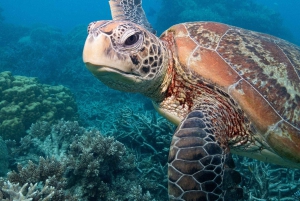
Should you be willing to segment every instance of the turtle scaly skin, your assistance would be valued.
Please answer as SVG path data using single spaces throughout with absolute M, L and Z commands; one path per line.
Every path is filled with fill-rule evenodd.
M 168 29 L 158 39 L 144 20 L 138 25 L 127 19 L 121 20 L 92 22 L 89 27 L 88 34 L 83 53 L 83 59 L 88 69 L 101 81 L 112 88 L 123 91 L 140 93 L 152 99 L 154 106 L 159 113 L 178 126 L 171 143 L 168 163 L 169 193 L 170 200 L 208 201 L 228 199 L 232 201 L 236 195 L 241 194 L 237 187 L 228 185 L 226 180 L 234 175 L 238 175 L 227 162 L 229 152 L 292 168 L 300 168 L 300 51 L 299 47 L 280 39 L 267 35 L 223 24 L 211 22 L 199 22 L 178 24 Z M 120 0 L 124 3 L 128 1 L 134 4 L 133 0 Z

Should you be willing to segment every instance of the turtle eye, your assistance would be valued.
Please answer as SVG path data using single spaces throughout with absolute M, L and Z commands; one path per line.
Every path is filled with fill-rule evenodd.
M 128 46 L 135 44 L 139 39 L 139 35 L 140 34 L 136 33 L 132 35 L 131 35 L 126 39 L 124 44 Z
M 126 27 L 120 26 L 118 30 L 121 33 L 118 33 L 122 36 L 115 37 L 119 45 L 119 50 L 123 50 L 124 51 L 128 50 L 132 51 L 135 50 L 137 51 L 139 49 L 143 42 L 143 34 L 141 31 L 134 27 Z

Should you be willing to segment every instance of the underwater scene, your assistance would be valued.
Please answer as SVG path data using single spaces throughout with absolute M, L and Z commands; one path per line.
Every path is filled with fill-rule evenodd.
M 284 55 L 291 56 L 289 62 L 294 65 L 294 76 L 290 76 L 291 81 L 277 81 L 283 83 L 292 83 L 296 90 L 291 96 L 294 102 L 289 102 L 289 87 L 284 88 L 284 94 L 274 94 L 274 103 L 281 99 L 286 101 L 280 104 L 291 104 L 282 109 L 287 123 L 283 128 L 294 134 L 290 139 L 294 144 L 284 141 L 282 132 L 278 138 L 271 139 L 270 149 L 282 150 L 282 144 L 293 147 L 281 155 L 269 157 L 292 157 L 293 165 L 283 164 L 294 169 L 230 153 L 225 147 L 222 154 L 227 156 L 227 161 L 234 161 L 233 165 L 220 158 L 220 163 L 224 166 L 220 174 L 229 193 L 223 198 L 225 192 L 210 191 L 211 185 L 206 186 L 207 197 L 202 199 L 194 197 L 172 198 L 168 184 L 177 175 L 169 169 L 176 169 L 172 165 L 168 166 L 173 150 L 169 154 L 170 146 L 177 138 L 172 136 L 182 130 L 168 120 L 157 112 L 150 98 L 156 103 L 160 101 L 161 94 L 155 94 L 160 86 L 153 84 L 157 88 L 144 96 L 136 90 L 121 90 L 131 84 L 131 78 L 117 78 L 125 83 L 120 90 L 108 80 L 100 81 L 90 62 L 83 61 L 83 49 L 87 50 L 86 39 L 95 35 L 99 28 L 92 29 L 95 24 L 88 25 L 93 21 L 112 20 L 109 0 L 43 0 L 0 0 L 0 201 L 159 201 L 176 200 L 277 201 L 300 201 L 300 145 L 300 99 L 299 95 L 300 59 L 300 1 L 296 0 L 238 0 L 143 0 L 143 8 L 148 21 L 156 32 L 158 37 L 172 26 L 184 22 L 212 21 L 222 23 L 252 31 L 264 33 L 261 37 L 271 35 L 282 39 Z M 133 34 L 124 42 L 130 46 L 121 48 L 120 52 L 127 51 L 142 36 Z M 198 168 L 190 166 L 191 162 L 182 167 L 183 177 Z M 150 65 L 134 74 L 142 72 L 144 77 L 157 76 L 155 70 L 148 76 Z M 220 137 L 207 135 L 215 142 L 221 148 L 228 145 L 218 141 Z M 186 192 L 192 184 L 182 181 L 180 191 Z M 181 60 L 183 51 L 169 50 Z M 140 65 L 139 56 L 130 57 L 133 64 Z M 112 24 L 100 23 L 99 27 L 106 31 Z M 161 65 L 168 63 L 162 61 L 166 56 L 157 58 L 155 62 Z M 238 115 L 242 113 L 241 108 L 248 111 L 246 106 L 236 106 Z M 216 94 L 224 94 L 224 99 L 232 100 L 229 96 L 220 90 Z M 111 32 L 100 31 L 100 35 L 111 36 Z M 224 167 L 228 168 L 234 176 L 228 176 Z M 247 121 L 243 122 L 237 120 L 237 124 L 250 125 Z M 211 83 L 208 90 L 218 90 Z M 119 60 L 121 56 L 111 56 L 112 60 Z M 118 43 L 112 40 L 112 46 L 117 48 Z M 169 91 L 165 94 L 177 96 Z M 193 143 L 184 142 L 186 147 Z M 140 0 L 127 0 L 133 3 Z M 209 196 L 214 193 L 220 197 Z M 162 38 L 170 37 L 166 33 Z M 114 73 L 122 70 L 110 70 Z M 230 107 L 238 103 L 229 103 Z M 191 115 L 203 115 L 199 112 Z M 113 50 L 106 50 L 107 55 Z M 210 177 L 204 174 L 203 178 Z M 278 80 L 286 78 L 281 76 Z M 196 85 L 204 83 L 199 81 Z M 193 35 L 191 30 L 189 37 Z M 159 48 L 154 52 L 160 52 Z M 226 45 L 231 46 L 234 42 Z M 131 73 L 125 72 L 126 76 Z

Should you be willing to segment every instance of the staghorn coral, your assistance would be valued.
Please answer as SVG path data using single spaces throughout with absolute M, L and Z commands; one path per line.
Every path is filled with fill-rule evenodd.
M 78 121 L 69 121 L 59 120 L 56 124 L 52 124 L 44 121 L 39 121 L 31 125 L 30 129 L 26 132 L 29 134 L 22 138 L 19 143 L 12 140 L 7 140 L 6 143 L 9 149 L 9 152 L 11 156 L 11 161 L 14 161 L 16 163 L 22 163 L 25 161 L 31 160 L 37 163 L 40 159 L 40 156 L 47 157 L 54 157 L 59 160 L 63 158 L 69 146 L 74 139 L 74 135 L 82 135 L 85 131 L 84 127 L 80 127 Z
M 139 147 L 141 152 L 151 153 L 163 159 L 168 158 L 168 149 L 163 149 L 169 146 L 171 137 L 174 130 L 174 126 L 161 117 L 159 117 L 154 110 L 147 111 L 146 113 L 134 113 L 133 110 L 128 107 L 124 107 L 119 110 L 116 117 L 114 121 L 114 129 L 111 129 L 110 132 L 117 140 L 124 142 L 131 142 L 130 147 Z
M 295 199 L 295 200 L 299 201 L 300 199 L 300 190 L 299 190 L 295 192 L 293 196 Z
M 168 154 L 169 141 L 173 132 L 174 127 L 170 126 L 161 118 L 153 115 L 152 110 L 141 113 L 134 111 L 128 107 L 123 107 L 114 114 L 115 118 L 113 118 L 115 127 L 108 132 L 117 139 L 128 146 L 133 148 L 137 157 L 137 167 L 139 171 L 139 176 L 142 181 L 141 187 L 150 191 L 152 195 L 160 195 L 160 199 L 164 196 L 163 200 L 167 200 L 166 179 L 167 172 L 165 166 L 167 157 L 163 156 Z M 284 201 L 290 201 L 295 200 L 294 195 L 297 190 L 300 186 L 300 176 L 299 171 L 281 167 L 247 158 L 235 156 L 235 164 L 238 166 L 236 170 L 240 172 L 243 176 L 242 186 L 243 186 L 246 200 L 275 201 L 279 200 Z
M 244 191 L 247 195 L 249 201 L 275 201 L 279 200 L 286 201 L 292 201 L 296 199 L 292 195 L 299 189 L 300 185 L 300 172 L 297 170 L 295 170 L 259 161 L 256 160 L 235 155 L 234 157 L 236 162 L 235 163 L 237 166 L 236 170 L 237 170 L 242 174 L 243 180 L 241 185 L 244 189 Z
M 123 107 L 113 115 L 117 116 L 114 120 L 114 128 L 109 130 L 109 134 L 115 137 L 115 138 L 133 149 L 137 159 L 136 165 L 139 172 L 139 177 L 141 181 L 141 187 L 150 191 L 152 195 L 159 195 L 158 199 L 167 200 L 167 161 L 170 143 L 173 131 L 174 131 L 175 127 L 161 117 L 158 116 L 154 110 L 147 110 L 146 113 L 138 112 L 134 113 L 132 109 L 128 107 Z
M 22 186 L 18 184 L 14 184 L 8 181 L 0 185 L 0 201 L 30 201 L 34 200 L 39 201 L 49 201 L 53 197 L 55 193 L 55 189 L 49 185 L 47 180 L 46 182 L 42 189 L 38 190 L 37 187 L 37 183 L 33 184 L 35 185 L 26 183 Z
M 31 160 L 25 167 L 19 164 L 17 172 L 13 171 L 9 172 L 7 177 L 8 181 L 14 184 L 21 185 L 27 187 L 28 183 L 32 184 L 33 183 L 35 184 L 40 183 L 45 184 L 44 187 L 41 191 L 43 193 L 46 186 L 51 186 L 52 191 L 51 196 L 51 200 L 59 201 L 70 200 L 77 200 L 76 196 L 70 196 L 66 190 L 65 192 L 66 184 L 67 184 L 66 179 L 63 175 L 66 169 L 63 162 L 60 162 L 53 158 L 50 159 L 48 158 L 45 159 L 41 157 L 38 165 L 34 164 Z M 34 198 L 33 200 L 39 200 Z M 6 192 L 5 190 L 2 191 Z
M 66 87 L 60 86 L 53 86 L 41 84 L 38 82 L 36 78 L 31 78 L 20 76 L 14 76 L 9 72 L 1 72 L 0 76 L 0 133 L 4 140 L 9 139 L 18 140 L 26 134 L 25 131 L 29 128 L 31 124 L 39 120 L 42 121 L 52 122 L 59 119 L 64 118 L 67 120 L 74 120 L 78 119 L 77 108 L 73 97 L 70 91 Z

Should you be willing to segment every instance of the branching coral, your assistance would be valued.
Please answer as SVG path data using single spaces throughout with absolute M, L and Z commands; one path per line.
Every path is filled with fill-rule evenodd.
M 32 196 L 45 197 L 44 195 L 48 186 L 51 186 L 51 196 L 52 200 L 60 201 L 69 200 L 77 200 L 76 196 L 71 196 L 65 191 L 66 185 L 66 178 L 62 177 L 66 168 L 62 162 L 60 162 L 53 158 L 49 159 L 49 158 L 45 159 L 41 157 L 38 166 L 30 160 L 25 167 L 19 164 L 17 172 L 13 171 L 9 172 L 7 178 L 9 182 L 13 183 L 13 186 L 23 185 L 22 189 L 27 188 L 29 182 L 31 187 L 34 183 L 34 190 L 38 183 L 44 184 L 44 187 L 41 189 L 40 185 L 38 185 L 40 191 L 34 191 L 37 193 L 31 194 L 26 194 L 27 198 L 31 198 Z M 3 191 L 9 194 L 15 201 L 15 195 L 12 194 L 6 191 L 3 186 Z M 20 193 L 24 192 L 24 190 L 19 190 Z M 12 191 L 16 191 L 15 187 Z M 34 198 L 33 200 L 39 200 Z
M 49 122 L 43 121 L 37 121 L 37 122 L 31 125 L 28 132 L 29 132 L 29 136 L 30 135 L 33 137 L 35 137 L 42 140 L 46 138 L 50 133 L 51 131 L 51 124 Z
M 126 153 L 126 149 L 124 145 L 116 140 L 112 137 L 105 137 L 101 135 L 97 130 L 93 130 L 88 132 L 82 136 L 77 136 L 70 146 L 70 148 L 66 162 L 66 166 L 68 167 L 68 176 L 74 178 L 77 184 L 79 180 L 82 185 L 78 187 L 83 189 L 82 190 L 86 196 L 91 197 L 103 196 L 106 194 L 100 191 L 104 190 L 98 187 L 107 185 L 106 189 L 107 188 L 115 188 L 110 185 L 114 179 L 113 175 L 122 174 L 133 170 L 135 166 L 134 161 L 134 155 Z
M 143 181 L 141 185 L 144 188 L 148 189 L 153 194 L 160 195 L 160 199 L 167 199 L 167 161 L 170 141 L 175 127 L 161 117 L 158 117 L 154 110 L 149 110 L 145 113 L 135 113 L 128 107 L 124 107 L 118 111 L 117 116 L 114 120 L 114 129 L 111 129 L 110 134 L 114 136 L 118 140 L 122 142 L 133 149 L 137 157 L 137 169 L 139 170 L 140 178 Z
M 293 196 L 297 201 L 299 201 L 300 199 L 300 190 L 299 190 L 295 192 Z
M 57 161 L 56 159 L 52 158 L 47 158 L 45 159 L 41 157 L 40 158 L 38 166 L 31 161 L 27 162 L 29 163 L 24 167 L 19 164 L 17 168 L 18 168 L 17 173 L 16 171 L 12 171 L 8 173 L 8 180 L 13 183 L 17 183 L 21 185 L 23 185 L 27 183 L 34 183 L 43 182 L 45 183 L 48 179 L 48 183 L 52 186 L 58 189 L 59 189 L 63 188 L 65 184 L 65 180 L 63 177 L 63 175 L 65 167 L 63 163 Z
M 17 170 L 13 171 L 8 174 L 8 181 L 21 184 L 28 183 L 33 183 L 49 181 L 49 185 L 53 186 L 56 190 L 53 196 L 53 200 L 65 200 L 61 198 L 69 194 L 73 195 L 78 194 L 82 200 L 126 200 L 133 198 L 137 200 L 152 200 L 150 193 L 142 189 L 148 189 L 147 182 L 150 183 L 146 178 L 141 178 L 139 171 L 136 167 L 137 159 L 122 143 L 117 141 L 111 136 L 102 136 L 99 131 L 94 129 L 89 131 L 79 126 L 77 122 L 65 121 L 60 121 L 50 127 L 44 123 L 38 123 L 38 125 L 32 125 L 26 137 L 21 140 L 22 145 L 17 148 L 10 148 L 14 152 L 17 159 L 19 154 L 26 153 L 34 158 L 33 154 L 41 153 L 47 155 L 54 152 L 53 158 L 40 158 L 38 166 L 35 162 L 29 161 L 27 165 L 18 165 Z M 127 194 L 119 194 L 125 192 Z M 151 165 L 149 160 L 149 166 Z
M 32 153 L 42 153 L 48 155 L 51 153 L 60 160 L 63 165 L 64 179 L 68 183 L 59 193 L 78 194 L 82 200 L 133 200 L 132 195 L 137 200 L 150 200 L 154 198 L 158 200 L 167 200 L 166 179 L 166 162 L 168 151 L 169 142 L 174 128 L 168 123 L 160 117 L 156 116 L 151 110 L 141 113 L 133 113 L 132 109 L 126 107 L 122 109 L 119 109 L 119 113 L 115 113 L 114 126 L 106 135 L 102 135 L 98 130 L 92 130 L 88 131 L 78 125 L 78 122 L 62 121 L 50 126 L 45 123 L 40 123 L 32 126 L 28 133 L 28 138 L 23 138 L 21 142 L 25 145 L 20 147 L 19 153 L 24 152 L 31 153 L 30 149 L 33 149 Z M 300 176 L 298 172 L 261 163 L 245 158 L 236 158 L 237 170 L 242 173 L 243 177 L 242 185 L 249 200 L 275 200 L 279 198 L 282 200 L 291 200 L 293 195 L 299 187 L 299 181 Z M 29 163 L 27 168 L 29 172 L 34 172 L 33 176 L 27 175 L 28 178 L 35 178 L 35 171 L 39 171 L 38 167 Z M 50 176 L 49 179 L 58 180 L 59 177 L 55 178 Z M 31 180 L 33 184 L 38 180 Z M 147 192 L 148 190 L 151 194 L 150 198 Z M 130 153 L 131 149 L 135 156 Z M 116 141 L 114 138 L 118 139 L 120 142 Z M 125 148 L 124 144 L 129 147 Z
M 175 127 L 161 117 L 158 117 L 154 110 L 149 111 L 145 113 L 135 113 L 128 107 L 124 107 L 119 110 L 118 117 L 114 120 L 115 129 L 110 131 L 117 139 L 125 143 L 130 143 L 131 147 L 134 147 L 144 151 L 158 156 L 162 158 L 167 158 L 168 154 L 168 150 L 163 149 L 169 146 L 170 142 L 174 128 Z
M 300 186 L 300 175 L 299 171 L 286 168 L 259 161 L 252 159 L 236 156 L 235 157 L 237 166 L 237 170 L 242 174 L 243 180 L 242 185 L 245 192 L 247 192 L 249 201 L 256 200 L 264 201 L 271 200 L 269 201 L 282 200 L 294 200 L 293 195 L 297 190 Z
M 134 180 L 127 180 L 123 177 L 119 177 L 113 181 L 113 183 L 114 189 L 110 190 L 107 194 L 107 201 L 123 200 L 125 199 L 129 200 L 144 201 L 153 201 L 157 200 L 153 198 L 148 191 L 145 192 L 141 186 L 141 185 L 138 184 L 141 182 L 134 182 Z M 164 198 L 165 197 L 160 194 L 155 196 L 158 196 L 158 200 L 165 200 Z
M 22 187 L 18 184 L 14 184 L 8 181 L 4 182 L 0 189 L 0 200 L 3 201 L 30 201 L 34 200 L 41 201 L 50 201 L 54 194 L 55 190 L 54 188 L 48 185 L 48 181 L 47 180 L 45 184 L 41 190 L 37 190 L 37 183 L 33 184 L 31 184 L 25 183 Z
M 75 135 L 82 135 L 85 131 L 84 127 L 80 127 L 78 121 L 68 121 L 60 120 L 55 124 L 51 125 L 50 123 L 43 121 L 39 121 L 32 125 L 28 131 L 28 135 L 22 138 L 19 143 L 11 140 L 7 140 L 6 142 L 8 146 L 11 157 L 11 160 L 16 162 L 16 163 L 25 161 L 30 160 L 37 162 L 41 159 L 39 156 L 50 157 L 54 157 L 59 160 L 63 158 L 69 146 L 74 139 Z

